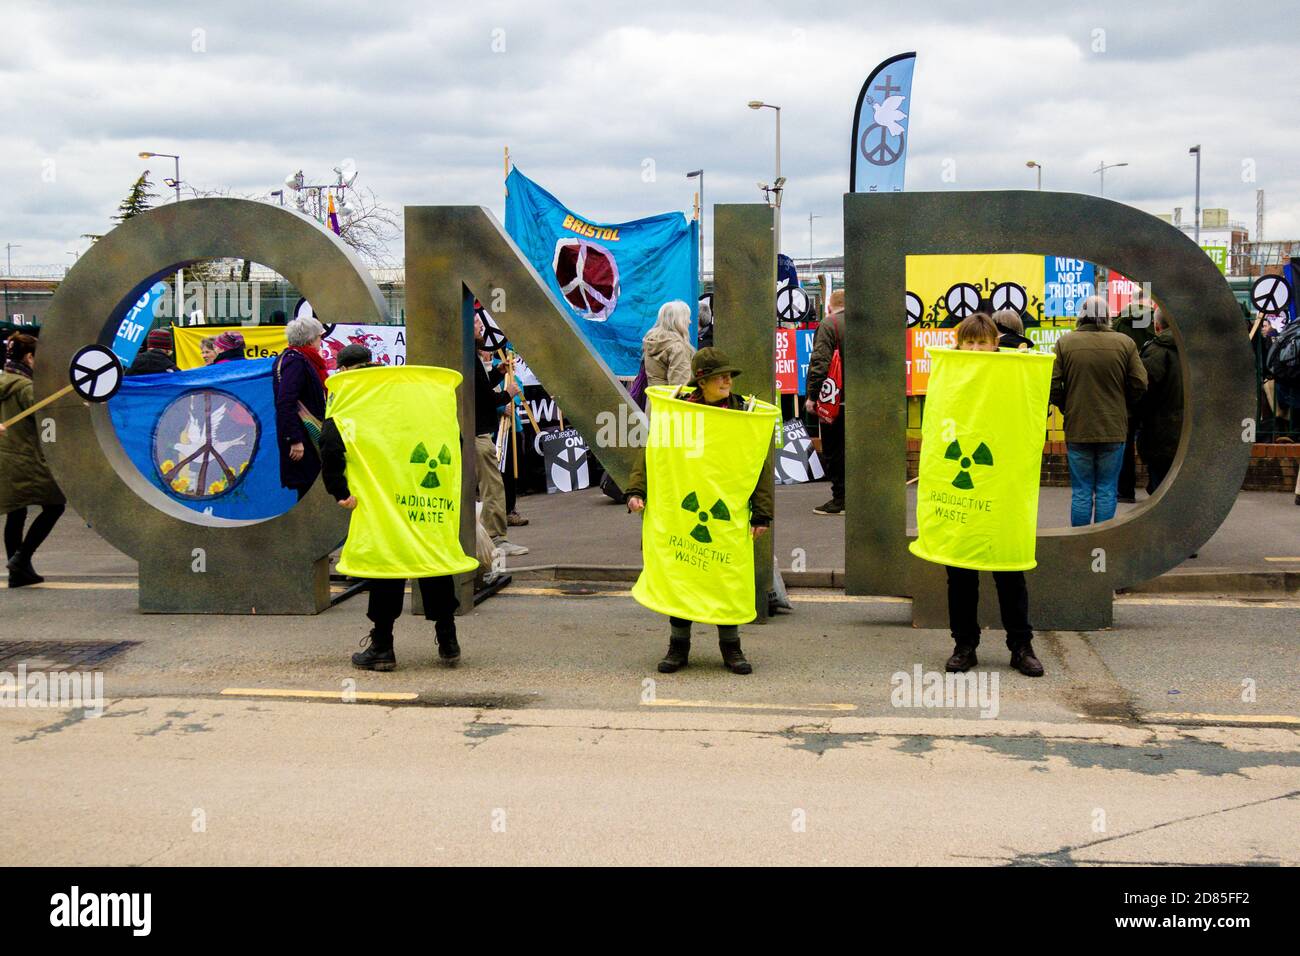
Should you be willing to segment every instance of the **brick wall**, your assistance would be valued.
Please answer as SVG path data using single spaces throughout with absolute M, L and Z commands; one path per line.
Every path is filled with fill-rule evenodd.
M 1294 492 L 1300 461 L 1300 444 L 1281 443 L 1277 444 L 1259 444 L 1252 445 L 1252 456 L 1241 490 Z M 1045 442 L 1040 484 L 1052 487 L 1068 487 L 1070 483 L 1065 442 Z M 921 443 L 919 439 L 909 438 L 907 442 L 907 478 L 916 478 Z M 1145 489 L 1147 478 L 1146 468 L 1138 455 L 1136 488 Z

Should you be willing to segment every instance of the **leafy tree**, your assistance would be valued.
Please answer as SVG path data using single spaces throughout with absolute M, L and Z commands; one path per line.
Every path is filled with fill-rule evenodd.
M 157 198 L 155 194 L 149 191 L 153 184 L 148 180 L 149 170 L 145 170 L 135 182 L 127 196 L 119 205 L 117 215 L 113 217 L 114 221 L 121 223 L 149 209 L 151 205 L 151 200 Z

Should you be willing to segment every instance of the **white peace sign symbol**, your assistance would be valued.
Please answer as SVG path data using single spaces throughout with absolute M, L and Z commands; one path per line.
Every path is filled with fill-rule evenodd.
M 1027 304 L 1027 295 L 1023 287 L 1013 282 L 1005 282 L 997 285 L 993 290 L 990 296 L 991 305 L 995 311 L 1008 308 L 1018 313 L 1023 312 Z
M 1251 301 L 1259 312 L 1269 315 L 1278 315 L 1287 311 L 1291 296 L 1290 286 L 1283 277 L 1274 275 L 1259 277 L 1251 287 Z
M 809 302 L 806 292 L 800 287 L 787 285 L 778 290 L 777 297 L 777 315 L 784 321 L 795 321 L 801 318 L 807 313 Z
M 908 290 L 905 295 L 906 321 L 907 327 L 912 327 L 920 321 L 923 315 L 924 309 L 923 303 L 918 295 Z
M 97 403 L 106 402 L 116 394 L 122 382 L 123 368 L 119 359 L 110 349 L 97 345 L 90 345 L 82 348 L 74 355 L 69 368 L 69 375 L 72 389 L 84 400 Z
M 962 282 L 952 286 L 945 295 L 945 304 L 950 314 L 955 318 L 962 319 L 975 312 L 979 305 L 979 291 L 973 284 Z

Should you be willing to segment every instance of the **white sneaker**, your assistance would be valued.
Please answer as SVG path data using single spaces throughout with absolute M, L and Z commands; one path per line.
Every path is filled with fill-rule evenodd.
M 515 544 L 503 539 L 496 544 L 496 549 L 507 556 L 518 556 L 528 554 L 529 550 L 527 547 Z

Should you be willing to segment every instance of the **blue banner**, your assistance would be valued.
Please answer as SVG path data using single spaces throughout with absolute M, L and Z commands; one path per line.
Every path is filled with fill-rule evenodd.
M 797 390 L 799 395 L 806 395 L 806 378 L 816 333 L 816 329 L 799 329 L 795 331 L 796 347 L 797 379 Z
M 271 358 L 230 362 L 179 372 L 127 377 L 108 407 L 121 446 L 140 473 L 158 489 L 189 509 L 221 518 L 252 520 L 271 518 L 288 510 L 298 501 L 295 493 L 280 486 Z
M 910 124 L 912 80 L 916 54 L 910 51 L 882 62 L 870 75 L 860 91 L 855 109 L 851 147 L 850 190 L 854 192 L 903 192 L 907 146 Z
M 1079 307 L 1084 299 L 1095 294 L 1095 265 L 1076 258 L 1046 256 L 1044 260 L 1044 306 L 1043 317 L 1048 318 L 1077 317 Z
M 112 349 L 125 366 L 129 367 L 137 355 L 154 320 L 157 307 L 168 287 L 163 282 L 157 282 L 139 298 L 123 318 L 116 333 Z
M 697 223 L 676 212 L 619 224 L 601 224 L 576 215 L 516 168 L 507 176 L 506 230 L 561 302 L 565 302 L 592 349 L 599 354 L 616 376 L 633 377 L 639 372 L 642 338 L 656 320 L 660 306 L 671 300 L 684 300 L 692 309 L 692 340 L 695 336 L 698 305 L 698 248 Z

